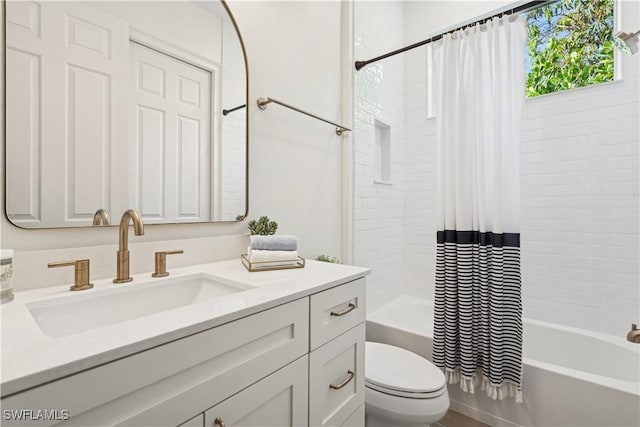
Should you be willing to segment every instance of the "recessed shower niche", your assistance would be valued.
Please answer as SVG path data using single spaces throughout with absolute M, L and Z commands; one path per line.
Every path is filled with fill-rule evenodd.
M 375 167 L 374 176 L 375 183 L 391 184 L 391 130 L 390 126 L 376 119 L 375 122 L 375 146 L 374 163 Z

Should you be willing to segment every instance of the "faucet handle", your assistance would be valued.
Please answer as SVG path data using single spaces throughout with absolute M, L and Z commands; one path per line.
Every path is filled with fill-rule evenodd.
M 93 288 L 93 284 L 89 283 L 90 277 L 90 259 L 82 259 L 82 260 L 55 262 L 48 263 L 48 268 L 64 267 L 69 266 L 75 266 L 74 275 L 74 284 L 70 288 L 71 291 L 76 291 L 85 290 Z
M 167 251 L 155 252 L 155 271 L 152 275 L 152 277 L 164 277 L 170 275 L 166 270 L 166 255 L 181 254 L 185 252 L 182 250 L 173 250 Z

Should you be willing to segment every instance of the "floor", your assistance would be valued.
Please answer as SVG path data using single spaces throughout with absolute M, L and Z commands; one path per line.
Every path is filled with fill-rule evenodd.
M 433 424 L 432 427 L 490 427 L 489 425 L 478 421 L 468 417 L 455 411 L 449 410 L 443 419 L 438 422 L 440 423 Z

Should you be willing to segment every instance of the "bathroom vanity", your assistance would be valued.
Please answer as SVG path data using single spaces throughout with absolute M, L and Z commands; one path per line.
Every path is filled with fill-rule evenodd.
M 2 306 L 2 393 L 3 425 L 85 425 L 206 426 L 263 425 L 364 426 L 365 277 L 369 269 L 309 261 L 304 269 L 250 273 L 236 260 L 175 269 L 167 278 L 153 279 L 147 274 L 134 276 L 133 282 L 119 286 L 108 280 L 95 281 L 94 289 L 73 293 L 66 286 L 19 292 L 14 302 Z M 50 411 L 37 420 L 15 420 L 21 415 L 32 419 L 40 409 Z M 33 410 L 29 413 L 12 412 L 9 420 L 7 410 Z

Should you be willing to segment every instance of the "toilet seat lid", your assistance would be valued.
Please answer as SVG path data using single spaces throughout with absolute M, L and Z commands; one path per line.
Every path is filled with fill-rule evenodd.
M 380 343 L 366 342 L 365 349 L 365 375 L 367 383 L 377 386 L 376 389 L 413 393 L 429 393 L 440 390 L 446 386 L 446 378 L 442 371 L 426 359 L 412 352 L 398 347 Z

